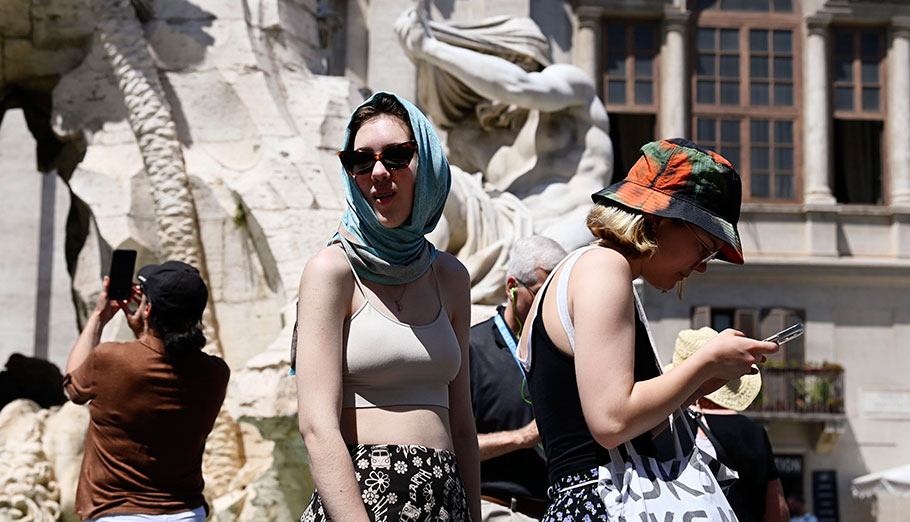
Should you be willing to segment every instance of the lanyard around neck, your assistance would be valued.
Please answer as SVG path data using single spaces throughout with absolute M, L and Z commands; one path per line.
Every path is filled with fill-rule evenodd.
M 494 317 L 494 321 L 499 331 L 500 335 L 506 343 L 523 376 L 526 377 L 525 372 L 517 353 L 517 344 L 512 334 L 501 315 L 498 311 Z

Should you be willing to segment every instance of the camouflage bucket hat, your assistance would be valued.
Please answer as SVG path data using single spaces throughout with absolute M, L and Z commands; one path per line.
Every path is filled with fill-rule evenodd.
M 617 206 L 659 216 L 683 220 L 698 226 L 724 242 L 718 258 L 733 263 L 740 264 L 744 263 L 740 237 L 737 229 L 742 195 L 741 179 L 728 160 L 687 140 L 677 138 L 648 143 L 641 148 L 642 156 L 631 169 L 625 179 L 591 195 L 594 202 L 606 206 Z

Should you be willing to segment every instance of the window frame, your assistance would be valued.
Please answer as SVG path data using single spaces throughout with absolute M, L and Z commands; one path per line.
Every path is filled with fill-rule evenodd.
M 764 11 L 760 10 L 753 10 L 726 8 L 722 7 L 716 8 L 703 8 L 699 6 L 699 0 L 695 0 L 693 3 L 693 8 L 705 12 L 745 13 L 757 13 L 762 15 L 773 14 L 792 14 L 797 12 L 799 0 L 791 0 L 791 11 L 777 11 L 774 5 L 774 0 L 767 0 L 768 4 L 768 10 Z M 714 0 L 722 4 L 730 0 Z
M 856 121 L 877 121 L 882 123 L 881 147 L 882 151 L 880 179 L 881 203 L 838 203 L 852 206 L 856 205 L 880 208 L 891 204 L 890 173 L 889 164 L 886 160 L 891 145 L 888 138 L 888 66 L 891 25 L 832 24 L 828 29 L 828 40 L 827 44 L 830 108 L 832 131 L 832 147 L 834 138 L 834 126 L 837 120 Z M 862 45 L 860 39 L 861 33 L 874 33 L 878 36 L 879 54 L 878 78 L 879 98 L 879 109 L 874 111 L 862 109 L 862 91 L 864 84 L 862 78 Z M 836 37 L 839 32 L 846 32 L 853 35 L 853 52 L 851 69 L 853 81 L 849 82 L 853 89 L 853 110 L 837 109 L 835 100 L 836 88 L 845 84 L 835 81 L 836 64 L 839 57 L 836 53 Z M 836 174 L 832 166 L 832 191 L 833 193 Z
M 602 17 L 601 22 L 601 50 L 602 62 L 601 69 L 602 87 L 601 98 L 608 113 L 647 114 L 657 116 L 660 102 L 660 72 L 662 21 L 658 18 L 618 18 Z M 636 27 L 648 26 L 652 28 L 654 32 L 651 78 L 652 86 L 652 102 L 648 104 L 639 104 L 634 102 L 635 96 L 635 83 L 638 78 L 643 78 L 636 75 L 636 55 L 634 43 L 634 31 Z M 610 52 L 610 26 L 622 26 L 625 30 L 624 67 L 625 71 L 621 79 L 625 82 L 625 104 L 611 103 L 609 97 L 609 81 L 621 78 L 609 74 L 608 59 Z
M 888 27 L 880 26 L 834 25 L 829 28 L 828 57 L 828 66 L 832 119 L 857 120 L 879 120 L 886 123 L 887 117 L 887 78 L 888 40 Z M 861 53 L 861 45 L 860 38 L 861 34 L 872 32 L 878 36 L 879 52 L 878 80 L 879 96 L 879 110 L 863 110 L 862 105 L 862 92 L 864 85 L 862 77 L 862 62 L 864 57 Z M 853 51 L 851 70 L 853 79 L 849 84 L 852 88 L 853 110 L 837 109 L 835 100 L 836 88 L 840 86 L 844 86 L 846 82 L 835 81 L 836 65 L 837 59 L 841 56 L 836 54 L 835 39 L 839 32 L 846 32 L 851 34 L 853 38 Z
M 734 165 L 743 180 L 743 203 L 769 203 L 787 205 L 801 205 L 804 197 L 802 162 L 803 158 L 802 121 L 803 91 L 802 78 L 803 56 L 803 37 L 802 16 L 795 1 L 793 12 L 778 13 L 774 12 L 728 11 L 712 9 L 696 12 L 689 36 L 688 55 L 689 63 L 693 64 L 689 85 L 691 106 L 690 121 L 693 136 L 698 141 L 697 130 L 698 120 L 702 118 L 721 120 L 740 119 L 740 154 L 739 165 Z M 751 122 L 755 119 L 774 121 L 789 120 L 793 122 L 793 199 L 775 198 L 773 183 L 768 197 L 753 197 L 751 191 L 751 147 Z M 738 30 L 739 64 L 739 105 L 704 104 L 697 101 L 697 86 L 698 78 L 695 65 L 698 57 L 697 40 L 698 30 L 703 28 Z M 793 104 L 789 106 L 773 105 L 773 96 L 769 97 L 769 105 L 751 105 L 751 64 L 750 33 L 752 29 L 766 30 L 773 34 L 774 30 L 789 30 L 792 34 L 792 68 Z M 773 60 L 769 65 L 768 85 L 773 89 Z M 773 57 L 775 53 L 769 52 L 768 56 Z M 773 46 L 773 37 L 769 43 Z

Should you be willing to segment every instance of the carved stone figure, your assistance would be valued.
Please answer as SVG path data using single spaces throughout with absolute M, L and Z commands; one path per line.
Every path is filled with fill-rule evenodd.
M 76 488 L 81 467 L 85 444 L 85 435 L 90 419 L 89 408 L 68 401 L 61 406 L 51 410 L 44 424 L 44 432 L 42 438 L 42 447 L 47 459 L 51 464 L 60 490 L 60 498 L 61 522 L 80 522 L 80 518 L 74 512 Z
M 471 303 L 489 305 L 498 304 L 505 278 L 508 253 L 514 240 L 532 235 L 534 224 L 531 213 L 519 198 L 509 192 L 501 192 L 485 183 L 480 174 L 469 174 L 455 165 L 450 165 L 452 173 L 452 186 L 440 224 L 428 237 L 436 246 L 456 255 L 468 270 L 471 276 Z
M 17 399 L 0 410 L 0 520 L 37 522 L 56 521 L 60 515 L 60 493 L 51 462 L 47 458 L 42 450 L 41 439 L 49 410 L 43 410 L 33 401 L 26 399 Z
M 532 20 L 525 18 L 493 17 L 477 23 L 444 23 L 428 20 L 413 8 L 403 13 L 394 25 L 406 54 L 418 65 L 418 97 L 436 125 L 448 132 L 448 155 L 450 162 L 467 172 L 480 172 L 490 199 L 506 191 L 518 197 L 531 214 L 534 232 L 547 235 L 570 249 L 587 241 L 590 237 L 584 226 L 584 215 L 591 204 L 590 194 L 607 185 L 611 177 L 613 149 L 609 136 L 609 120 L 602 102 L 598 99 L 594 83 L 581 69 L 569 64 L 551 64 L 547 39 Z M 458 251 L 458 244 L 481 232 L 472 229 L 471 209 L 463 206 L 465 196 L 454 189 L 446 212 L 448 231 L 440 234 L 443 239 L 453 240 L 460 259 L 472 253 Z M 467 229 L 454 229 L 459 223 L 467 223 Z M 478 241 L 477 250 L 485 246 Z

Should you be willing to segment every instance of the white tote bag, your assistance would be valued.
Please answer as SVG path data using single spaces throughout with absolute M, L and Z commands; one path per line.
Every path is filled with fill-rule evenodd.
M 607 509 L 609 520 L 620 522 L 703 522 L 737 522 L 737 518 L 723 492 L 739 477 L 735 472 L 697 447 L 694 436 L 682 412 L 678 409 L 677 414 L 693 442 L 691 452 L 683 455 L 678 432 L 671 416 L 669 428 L 672 432 L 675 448 L 675 458 L 665 461 L 637 454 L 633 445 L 628 442 L 624 443 L 625 456 L 616 449 L 610 450 L 611 461 L 599 467 L 597 491 Z M 636 292 L 634 298 L 641 319 L 645 325 L 658 367 L 662 368 L 643 308 Z
M 609 520 L 620 522 L 671 522 L 682 521 L 737 522 L 736 517 L 723 492 L 737 477 L 736 473 L 694 445 L 688 455 L 682 455 L 678 450 L 676 458 L 666 461 L 659 461 L 651 457 L 639 455 L 631 444 L 625 442 L 624 447 L 628 455 L 625 459 L 618 450 L 610 450 L 611 462 L 599 467 L 597 491 L 607 510 Z

